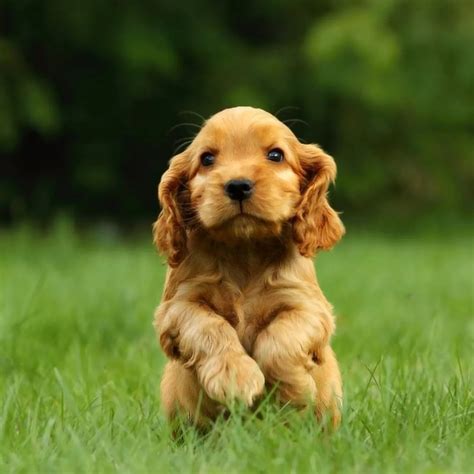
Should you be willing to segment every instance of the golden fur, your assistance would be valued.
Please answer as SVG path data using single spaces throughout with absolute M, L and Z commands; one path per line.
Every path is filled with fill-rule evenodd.
M 336 176 L 336 162 L 316 145 L 300 143 L 290 129 L 269 113 L 249 107 L 236 107 L 219 112 L 208 120 L 188 148 L 173 158 L 160 183 L 158 195 L 163 209 L 153 227 L 155 245 L 167 256 L 169 267 L 162 301 L 156 312 L 155 325 L 160 344 L 170 360 L 166 365 L 161 385 L 162 403 L 169 419 L 181 411 L 200 424 L 214 418 L 225 404 L 237 399 L 250 407 L 266 387 L 276 384 L 279 400 L 303 407 L 312 405 L 318 418 L 328 411 L 336 425 L 339 421 L 342 390 L 338 365 L 329 343 L 335 327 L 332 309 L 318 285 L 311 257 L 320 249 L 329 249 L 343 236 L 344 228 L 337 214 L 327 202 L 327 189 Z M 254 195 L 240 204 L 224 195 L 224 185 L 229 179 L 251 179 L 255 184 Z M 284 152 L 283 162 L 268 161 L 267 153 L 276 147 Z M 209 151 L 216 157 L 213 166 L 202 166 L 200 156 Z

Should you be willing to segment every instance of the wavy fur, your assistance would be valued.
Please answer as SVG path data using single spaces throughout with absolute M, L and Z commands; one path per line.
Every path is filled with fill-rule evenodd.
M 335 425 L 339 423 L 342 391 L 339 369 L 330 341 L 335 328 L 332 308 L 318 286 L 311 256 L 319 249 L 329 249 L 343 236 L 344 228 L 337 214 L 328 203 L 327 192 L 336 175 L 335 161 L 315 145 L 302 145 L 286 126 L 266 112 L 248 106 L 225 110 L 210 118 L 186 151 L 174 157 L 159 186 L 159 195 L 162 211 L 153 227 L 155 245 L 166 255 L 169 265 L 162 301 L 155 314 L 155 326 L 159 342 L 168 358 L 161 384 L 161 399 L 166 414 L 171 419 L 179 413 L 186 414 L 197 423 L 204 424 L 216 417 L 226 405 L 237 399 L 250 407 L 260 398 L 266 387 L 276 386 L 278 400 L 300 407 L 311 407 L 319 419 L 328 411 Z M 242 202 L 233 201 L 225 193 L 226 181 L 245 177 L 254 183 L 254 195 Z M 282 151 L 285 159 L 277 163 L 267 159 L 268 150 L 276 148 Z M 203 153 L 212 153 L 216 161 L 210 166 L 202 166 L 199 159 Z

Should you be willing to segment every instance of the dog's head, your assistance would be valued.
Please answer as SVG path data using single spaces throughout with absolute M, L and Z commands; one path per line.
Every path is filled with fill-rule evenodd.
M 335 161 L 314 144 L 301 144 L 289 128 L 272 115 L 262 110 L 249 107 L 237 107 L 221 111 L 209 119 L 186 150 L 172 158 L 169 169 L 164 173 L 159 188 L 159 195 L 162 211 L 154 225 L 154 240 L 159 249 L 166 254 L 170 265 L 177 266 L 186 254 L 187 233 L 194 228 L 204 229 L 215 241 L 233 241 L 245 239 L 261 239 L 279 235 L 284 225 L 291 225 L 293 238 L 303 256 L 312 256 L 317 249 L 329 249 L 343 236 L 344 228 L 337 214 L 330 206 L 327 200 L 327 189 L 336 176 Z

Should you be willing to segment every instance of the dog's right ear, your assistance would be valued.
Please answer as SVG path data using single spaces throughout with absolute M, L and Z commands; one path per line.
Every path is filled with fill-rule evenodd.
M 156 246 L 167 258 L 168 264 L 172 267 L 177 267 L 187 254 L 187 235 L 179 200 L 180 190 L 186 186 L 188 180 L 189 160 L 188 154 L 185 151 L 171 158 L 169 167 L 162 177 L 158 189 L 158 196 L 162 209 L 156 221 L 153 225 L 153 239 Z

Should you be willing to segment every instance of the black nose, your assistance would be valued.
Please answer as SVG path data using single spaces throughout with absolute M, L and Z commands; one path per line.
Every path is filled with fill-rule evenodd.
M 254 183 L 247 179 L 234 179 L 227 182 L 224 187 L 226 194 L 233 200 L 242 201 L 246 199 L 250 198 L 253 192 Z

